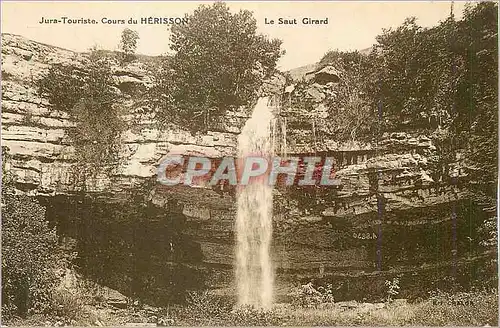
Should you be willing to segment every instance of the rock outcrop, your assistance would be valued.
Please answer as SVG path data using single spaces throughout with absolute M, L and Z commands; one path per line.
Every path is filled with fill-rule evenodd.
M 73 124 L 66 113 L 53 110 L 48 101 L 40 96 L 33 84 L 54 62 L 78 62 L 84 55 L 31 41 L 16 35 L 2 34 L 2 143 L 8 156 L 7 169 L 15 175 L 17 190 L 44 200 L 50 220 L 57 222 L 60 231 L 80 240 L 80 264 L 82 268 L 103 263 L 100 271 L 87 273 L 106 277 L 104 281 L 125 294 L 133 292 L 130 281 L 144 276 L 136 288 L 155 290 L 145 296 L 153 298 L 165 292 L 181 293 L 183 289 L 206 287 L 232 290 L 235 202 L 234 195 L 207 188 L 176 187 L 160 188 L 155 185 L 156 170 L 161 158 L 169 152 L 218 158 L 236 154 L 237 137 L 248 116 L 248 110 L 229 111 L 223 123 L 209 128 L 205 134 L 192 134 L 179 126 L 160 131 L 145 119 L 123 134 L 121 156 L 124 162 L 110 175 L 101 175 L 87 181 L 86 192 L 96 197 L 87 202 L 75 187 L 71 170 L 75 168 L 74 149 L 66 132 Z M 385 279 L 400 276 L 403 297 L 421 295 L 436 284 L 449 284 L 451 280 L 466 284 L 486 276 L 495 251 L 482 246 L 481 226 L 495 214 L 474 203 L 459 181 L 463 173 L 458 167 L 446 178 L 433 176 L 432 158 L 437 151 L 432 139 L 422 131 L 398 131 L 384 134 L 380 140 L 340 142 L 333 136 L 326 136 L 318 143 L 316 130 L 308 126 L 287 126 L 295 117 L 283 116 L 280 122 L 286 134 L 282 136 L 281 149 L 287 154 L 329 156 L 336 158 L 336 176 L 342 184 L 334 187 L 280 188 L 276 190 L 273 257 L 277 272 L 278 295 L 285 295 L 288 287 L 300 281 L 334 282 L 337 299 L 374 299 L 383 297 Z M 147 86 L 150 81 L 140 61 L 125 67 L 114 66 L 116 89 L 124 93 L 131 84 Z M 312 115 L 320 118 L 324 109 L 324 83 L 334 83 L 332 69 L 321 69 L 308 92 L 316 105 Z M 129 209 L 131 193 L 150 200 L 148 220 L 135 218 L 131 207 L 129 215 L 116 215 L 114 211 Z M 171 210 L 172 199 L 181 204 L 180 212 Z M 263 88 L 273 90 L 273 85 L 285 83 L 283 78 Z M 120 252 L 137 255 L 134 261 Z

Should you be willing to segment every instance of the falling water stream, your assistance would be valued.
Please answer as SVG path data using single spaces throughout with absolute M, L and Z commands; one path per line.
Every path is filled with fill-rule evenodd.
M 273 205 L 272 188 L 263 178 L 240 187 L 238 194 L 236 228 L 236 277 L 238 301 L 238 305 L 250 305 L 265 308 L 271 306 L 273 299 L 273 287 L 274 279 L 272 263 L 270 255 L 270 249 L 272 238 L 272 209 Z M 272 133 L 275 122 L 268 98 L 260 98 L 254 109 L 251 117 L 246 123 L 238 139 L 238 154 L 241 160 L 249 156 L 258 156 L 268 158 L 272 156 L 274 149 Z

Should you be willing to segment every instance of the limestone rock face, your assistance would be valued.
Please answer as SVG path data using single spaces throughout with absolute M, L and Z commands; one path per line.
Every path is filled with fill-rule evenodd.
M 384 297 L 384 280 L 401 275 L 402 298 L 425 294 L 425 286 L 452 274 L 457 279 L 479 278 L 485 269 L 484 262 L 492 258 L 491 250 L 479 247 L 482 237 L 479 226 L 491 216 L 472 202 L 459 180 L 465 174 L 457 167 L 449 176 L 435 175 L 432 159 L 437 150 L 431 137 L 422 131 L 398 131 L 384 134 L 380 140 L 340 142 L 332 135 L 317 141 L 317 132 L 313 126 L 291 125 L 293 117 L 283 117 L 280 122 L 288 133 L 279 142 L 288 155 L 313 155 L 335 157 L 335 174 L 341 185 L 326 187 L 300 187 L 276 188 L 275 197 L 273 260 L 275 265 L 278 295 L 285 295 L 289 287 L 299 281 L 333 283 L 336 289 L 336 299 Z M 147 296 L 180 292 L 165 280 L 200 282 L 195 287 L 207 286 L 231 291 L 233 281 L 235 196 L 223 190 L 179 186 L 164 188 L 156 184 L 156 170 L 161 159 L 168 153 L 220 158 L 237 154 L 237 138 L 248 116 L 248 108 L 229 112 L 226 118 L 203 134 L 192 134 L 181 127 L 171 127 L 161 131 L 145 118 L 122 135 L 121 165 L 111 174 L 98 176 L 87 181 L 86 191 L 95 195 L 101 209 L 90 214 L 84 201 L 79 200 L 73 177 L 75 150 L 66 132 L 73 124 L 66 113 L 54 111 L 48 101 L 40 96 L 33 84 L 55 62 L 77 63 L 84 55 L 31 41 L 16 35 L 2 34 L 2 143 L 9 157 L 6 169 L 15 174 L 17 190 L 45 200 L 50 218 L 59 222 L 78 222 L 79 230 L 64 223 L 67 233 L 83 240 L 95 232 L 85 232 L 81 225 L 95 227 L 97 219 L 130 199 L 120 195 L 135 193 L 149 197 L 157 214 L 151 222 L 136 221 L 134 216 L 122 223 L 123 215 L 100 227 L 110 235 L 101 237 L 104 243 L 123 226 L 148 232 L 142 239 L 150 240 L 152 246 L 140 246 L 140 240 L 133 240 L 134 251 L 152 248 L 151 264 L 141 252 L 145 270 L 140 276 L 155 277 L 157 293 Z M 125 67 L 114 66 L 116 89 L 122 92 L 132 84 L 147 88 L 151 82 L 142 64 L 137 62 Z M 119 257 L 115 268 L 109 259 L 103 266 L 103 271 L 112 271 L 114 275 L 107 280 L 110 286 L 125 294 L 131 293 L 128 283 L 132 270 L 125 269 L 127 261 Z M 325 97 L 324 85 L 312 84 L 308 92 L 316 104 L 312 115 L 327 121 L 327 113 L 322 102 Z M 125 228 L 114 244 L 122 252 L 130 252 L 126 242 L 129 230 Z M 265 86 L 264 92 L 285 88 L 284 80 L 278 77 Z M 181 211 L 174 213 L 170 208 L 173 199 L 181 203 Z M 81 253 L 90 252 L 86 261 L 92 265 L 92 254 L 82 241 Z M 333 75 L 331 68 L 323 73 Z M 143 189 L 148 182 L 153 182 L 147 189 Z M 105 247 L 98 243 L 92 247 Z
M 10 170 L 18 176 L 18 183 L 26 186 L 25 191 L 30 192 L 34 195 L 45 194 L 72 193 L 72 183 L 68 170 L 73 159 L 74 150 L 65 130 L 75 124 L 69 120 L 68 114 L 53 110 L 48 101 L 39 95 L 33 83 L 44 74 L 52 63 L 71 63 L 78 66 L 84 55 L 50 46 L 40 44 L 15 35 L 2 34 L 2 145 L 8 147 L 7 153 L 11 156 Z M 163 156 L 170 152 L 186 155 L 197 154 L 217 158 L 235 153 L 237 135 L 247 116 L 240 111 L 228 113 L 227 122 L 202 135 L 193 135 L 185 129 L 173 127 L 165 131 L 160 131 L 152 127 L 152 122 L 144 120 L 122 135 L 123 145 L 121 155 L 124 159 L 123 163 L 116 171 L 116 176 L 102 177 L 97 184 L 88 186 L 94 192 L 105 192 L 111 180 L 115 181 L 113 189 L 129 188 L 140 179 L 155 177 L 156 167 Z M 113 67 L 116 87 L 119 91 L 131 84 L 147 86 L 151 83 L 141 63 L 134 63 L 124 68 L 119 66 Z
M 337 96 L 337 83 L 343 77 L 332 66 L 306 74 L 302 89 L 294 88 L 287 94 L 280 115 L 281 137 L 287 146 L 279 148 L 283 156 L 307 156 L 334 157 L 335 178 L 339 181 L 335 186 L 293 187 L 278 191 L 275 207 L 280 214 L 275 217 L 276 228 L 274 234 L 277 252 L 276 260 L 283 269 L 301 280 L 337 284 L 337 298 L 383 294 L 383 280 L 396 276 L 404 277 L 401 285 L 407 285 L 406 296 L 424 295 L 436 281 L 447 280 L 461 281 L 468 286 L 474 275 L 488 271 L 495 276 L 489 263 L 497 253 L 491 248 L 483 247 L 482 234 L 484 227 L 495 220 L 488 205 L 473 201 L 475 197 L 468 191 L 466 171 L 460 166 L 438 164 L 440 154 L 436 142 L 440 131 L 427 131 L 401 126 L 400 130 L 386 132 L 376 139 L 356 138 L 346 141 L 336 137 L 327 126 L 333 124 L 328 110 Z M 305 97 L 307 106 L 299 106 L 293 97 Z

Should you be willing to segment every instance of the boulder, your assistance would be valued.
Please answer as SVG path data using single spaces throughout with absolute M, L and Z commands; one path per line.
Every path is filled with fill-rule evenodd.
M 334 67 L 330 65 L 328 65 L 318 70 L 313 71 L 306 74 L 306 80 L 311 80 L 316 83 L 318 83 L 322 85 L 325 85 L 329 83 L 336 83 L 340 82 L 341 73 Z

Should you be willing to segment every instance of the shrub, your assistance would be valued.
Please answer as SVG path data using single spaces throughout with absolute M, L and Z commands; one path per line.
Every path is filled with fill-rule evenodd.
M 483 326 L 487 324 L 491 326 L 498 326 L 498 311 L 499 307 L 498 300 L 498 291 L 493 289 L 493 292 L 489 291 L 478 291 L 454 293 L 447 293 L 439 291 L 432 293 L 430 299 L 419 306 L 415 309 L 412 325 L 438 326 L 449 325 Z
M 188 313 L 197 317 L 198 318 L 213 320 L 221 320 L 225 318 L 232 308 L 232 304 L 215 295 L 211 294 L 210 291 L 202 291 L 188 292 L 186 297 L 187 307 Z
M 391 280 L 387 280 L 385 281 L 385 285 L 387 289 L 386 294 L 387 292 L 387 300 L 388 302 L 392 302 L 395 296 L 396 297 L 399 293 L 400 288 L 399 283 L 399 278 L 396 277 Z
M 52 292 L 58 281 L 56 270 L 65 265 L 58 247 L 56 231 L 50 228 L 45 218 L 45 208 L 35 200 L 25 196 L 18 196 L 3 193 L 2 202 L 2 314 L 7 317 L 16 316 L 25 316 L 32 313 L 42 313 L 50 309 L 52 305 Z
M 65 321 L 78 320 L 80 316 L 84 311 L 84 304 L 82 300 L 79 296 L 74 294 L 69 291 L 60 289 L 53 292 L 53 302 L 51 310 L 51 314 L 59 318 L 64 318 Z
M 332 286 L 333 285 L 329 284 L 325 287 L 321 286 L 315 288 L 311 282 L 308 283 L 299 287 L 293 288 L 289 295 L 291 297 L 291 301 L 292 305 L 300 307 L 316 307 L 321 304 L 328 303 L 333 303 L 334 301 L 332 290 Z
M 78 172 L 77 181 L 87 176 L 95 174 L 104 169 L 117 167 L 121 133 L 125 127 L 120 106 L 116 106 L 119 97 L 113 87 L 113 77 L 110 60 L 105 54 L 93 49 L 81 65 L 68 65 L 56 64 L 50 67 L 48 73 L 37 82 L 40 93 L 48 99 L 55 109 L 67 112 L 76 125 L 67 131 L 76 149 L 76 158 L 79 164 L 77 168 Z
M 228 320 L 231 325 L 240 326 L 278 326 L 282 324 L 284 319 L 282 315 L 276 311 L 272 309 L 266 309 L 258 308 L 251 306 L 241 306 L 233 310 L 230 315 Z
M 81 98 L 86 78 L 83 71 L 77 65 L 66 65 L 59 63 L 55 63 L 50 67 L 48 71 L 41 79 L 37 81 L 37 85 L 39 93 L 48 99 L 50 103 L 56 110 L 70 112 Z
M 217 325 L 256 326 L 262 326 L 279 325 L 283 322 L 283 318 L 278 312 L 273 309 L 264 309 L 246 305 L 235 307 L 233 302 L 216 295 L 211 294 L 209 291 L 198 291 L 194 292 L 189 292 L 186 299 L 187 305 L 186 309 L 177 315 L 183 317 L 189 325 Z

